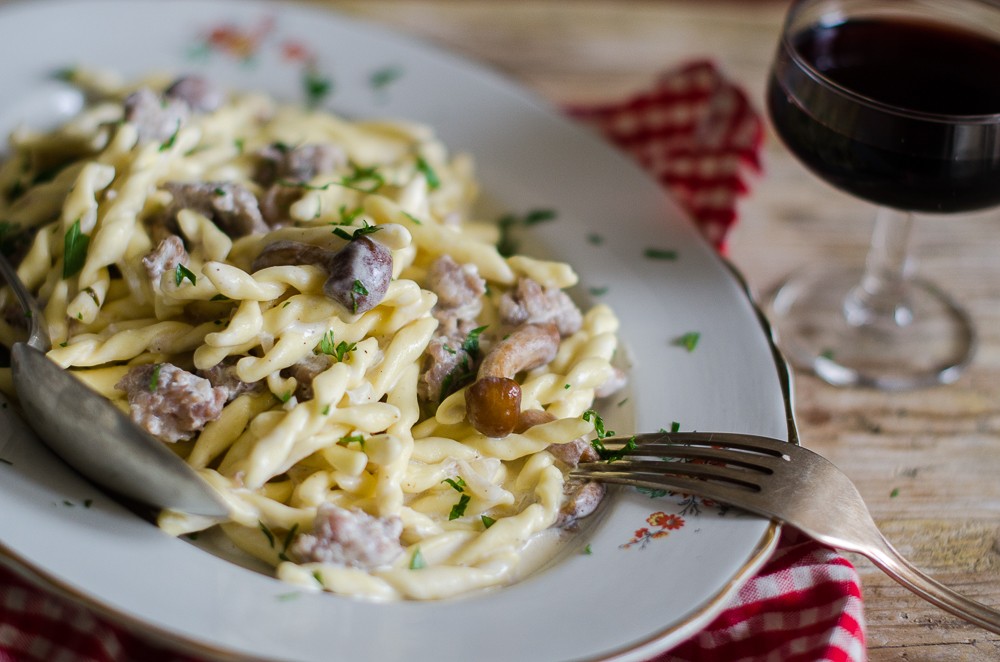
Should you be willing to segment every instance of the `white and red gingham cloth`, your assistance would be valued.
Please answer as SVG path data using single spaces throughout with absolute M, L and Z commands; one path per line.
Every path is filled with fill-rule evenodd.
M 736 219 L 737 198 L 748 191 L 747 175 L 760 168 L 758 157 L 763 136 L 762 121 L 742 91 L 724 78 L 710 61 L 696 61 L 665 74 L 653 88 L 622 103 L 593 107 L 567 109 L 570 115 L 590 125 L 632 155 L 672 192 L 713 245 L 724 251 L 727 233 Z M 786 529 L 773 556 L 740 590 L 724 611 L 703 630 L 674 649 L 655 658 L 655 662 L 717 661 L 722 662 L 861 662 L 866 659 L 864 619 L 858 573 L 839 553 Z M 159 647 L 84 608 L 38 587 L 0 566 L 0 662 L 201 662 L 191 657 Z

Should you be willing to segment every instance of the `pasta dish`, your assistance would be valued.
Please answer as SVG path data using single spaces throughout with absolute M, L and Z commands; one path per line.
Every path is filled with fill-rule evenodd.
M 197 76 L 122 83 L 106 74 L 80 70 L 73 75 L 90 102 L 79 115 L 54 130 L 17 129 L 0 170 L 0 248 L 18 264 L 18 274 L 43 305 L 54 361 L 115 403 L 192 466 L 223 497 L 230 514 L 224 521 L 171 511 L 159 513 L 159 527 L 178 537 L 219 530 L 241 550 L 274 567 L 276 577 L 303 587 L 376 600 L 444 598 L 516 580 L 530 540 L 571 530 L 602 500 L 603 486 L 567 480 L 568 468 L 600 455 L 603 424 L 592 406 L 624 386 L 626 376 L 613 365 L 618 319 L 601 303 L 583 312 L 566 293 L 578 280 L 570 265 L 501 251 L 503 225 L 474 217 L 477 186 L 471 157 L 451 153 L 427 126 L 398 120 L 348 120 L 321 109 L 290 105 L 256 93 L 225 93 Z M 24 319 L 6 287 L 0 293 L 0 342 L 8 347 L 25 337 Z

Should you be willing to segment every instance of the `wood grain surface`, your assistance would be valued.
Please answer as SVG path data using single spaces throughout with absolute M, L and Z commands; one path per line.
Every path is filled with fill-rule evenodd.
M 980 348 L 972 368 L 954 385 L 903 393 L 833 388 L 804 373 L 796 376 L 796 409 L 804 443 L 829 457 L 854 479 L 887 537 L 915 563 L 949 585 L 988 604 L 1000 605 L 1000 221 L 1000 210 L 953 218 L 923 218 L 917 221 L 913 245 L 921 274 L 938 282 L 966 305 L 979 329 Z M 760 107 L 768 67 L 787 2 L 774 0 L 719 1 L 551 0 L 504 2 L 493 0 L 324 0 L 315 2 L 418 36 L 496 68 L 554 103 L 614 101 L 649 84 L 663 69 L 695 57 L 712 57 L 729 77 L 743 85 Z M 765 169 L 740 207 L 741 220 L 730 241 L 730 255 L 756 291 L 763 291 L 793 269 L 818 262 L 863 260 L 872 225 L 873 208 L 843 195 L 805 173 L 769 131 L 765 152 Z M 860 557 L 850 556 L 862 575 L 871 660 L 1000 660 L 1000 638 L 962 622 L 913 596 Z

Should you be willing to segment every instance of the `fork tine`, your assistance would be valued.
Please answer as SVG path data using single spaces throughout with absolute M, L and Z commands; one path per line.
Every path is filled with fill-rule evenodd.
M 657 474 L 649 474 L 640 478 L 633 474 L 613 472 L 601 472 L 598 479 L 602 482 L 651 489 L 663 489 L 701 496 L 734 506 L 771 519 L 774 515 L 765 506 L 766 501 L 760 498 L 761 493 L 743 486 L 702 480 L 675 475 Z M 577 476 L 588 478 L 587 472 L 579 472 Z
M 782 458 L 771 455 L 763 455 L 739 449 L 723 449 L 706 446 L 695 446 L 684 444 L 647 443 L 631 449 L 624 449 L 612 451 L 624 458 L 651 457 L 662 458 L 661 462 L 674 458 L 680 460 L 702 461 L 711 464 L 722 464 L 742 467 L 765 473 L 773 473 L 777 463 L 786 462 Z
M 790 449 L 799 448 L 794 444 L 767 437 L 738 433 L 700 432 L 659 432 L 639 434 L 629 438 L 623 437 L 607 438 L 602 441 L 606 446 L 626 445 L 632 439 L 638 447 L 658 444 L 665 445 L 704 445 L 738 449 L 760 453 L 777 457 L 788 455 L 795 451 Z
M 603 479 L 605 475 L 628 473 L 635 475 L 657 477 L 666 475 L 673 476 L 692 477 L 741 485 L 754 491 L 760 491 L 761 485 L 756 479 L 772 473 L 768 468 L 755 466 L 747 467 L 737 467 L 720 464 L 700 464 L 684 462 L 673 462 L 662 460 L 621 460 L 610 463 L 602 462 L 581 463 L 574 471 L 575 475 Z

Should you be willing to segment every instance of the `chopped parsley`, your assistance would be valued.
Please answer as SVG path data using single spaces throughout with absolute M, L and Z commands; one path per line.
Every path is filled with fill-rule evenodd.
M 369 82 L 372 88 L 377 91 L 381 91 L 403 76 L 403 69 L 398 66 L 387 66 L 374 71 L 369 78 Z
M 313 351 L 316 354 L 324 354 L 333 357 L 337 362 L 341 362 L 346 358 L 348 354 L 356 349 L 356 343 L 348 343 L 345 341 L 335 342 L 334 334 L 334 330 L 329 330 L 322 338 Z
M 403 211 L 403 215 L 416 225 L 423 225 L 422 221 L 411 214 L 409 212 Z
M 323 76 L 314 68 L 310 67 L 305 70 L 302 77 L 302 84 L 306 99 L 307 107 L 314 108 L 318 106 L 324 101 L 324 99 L 332 93 L 334 87 L 333 82 L 330 78 Z
M 338 210 L 340 218 L 339 225 L 352 225 L 357 218 L 363 213 L 363 209 L 360 205 L 352 209 L 348 209 L 346 204 L 341 204 Z
M 429 189 L 432 191 L 440 187 L 440 179 L 434 170 L 423 157 L 418 155 L 416 158 L 416 167 L 419 172 L 424 175 Z
M 602 235 L 595 233 L 590 233 L 587 238 L 589 243 L 593 245 L 600 245 L 604 243 L 604 238 Z
M 464 515 L 471 498 L 468 494 L 462 494 L 460 497 L 459 502 L 454 505 L 451 510 L 449 516 L 449 520 L 453 520 L 461 518 Z
M 291 400 L 293 393 L 292 391 L 286 391 L 280 394 L 275 394 L 276 398 L 283 403 L 287 403 Z
M 419 547 L 416 547 L 411 557 L 409 565 L 409 569 L 414 570 L 422 569 L 426 567 L 426 562 Z
M 604 422 L 601 416 L 593 409 L 589 409 L 582 414 L 583 421 L 592 422 L 598 439 L 602 440 L 608 437 L 614 436 L 615 432 L 612 430 L 607 430 Z
M 700 339 L 700 332 L 687 332 L 674 340 L 672 344 L 683 347 L 689 352 L 693 352 L 697 345 Z
M 330 186 L 336 185 L 365 193 L 374 193 L 385 184 L 384 177 L 380 174 L 375 166 L 363 168 L 352 163 L 352 172 L 342 178 L 319 185 L 315 185 L 300 181 L 285 179 L 280 179 L 276 182 L 279 186 L 298 188 L 311 191 L 323 191 L 328 190 Z
M 385 183 L 384 177 L 379 173 L 376 166 L 365 168 L 352 164 L 352 171 L 349 175 L 342 178 L 340 184 L 345 187 L 365 193 L 373 193 L 383 186 Z
M 185 279 L 189 280 L 193 286 L 197 284 L 197 278 L 194 273 L 182 264 L 178 263 L 175 268 L 174 279 L 175 285 L 179 287 Z
M 67 231 L 64 237 L 63 278 L 69 278 L 75 275 L 82 269 L 85 262 L 89 245 L 90 237 L 81 231 L 80 221 L 78 218 Z
M 583 549 L 582 552 L 585 555 L 590 555 L 594 552 L 592 552 L 591 544 L 588 543 Z
M 283 561 L 290 561 L 287 555 L 287 551 L 297 532 L 299 525 L 296 523 L 289 529 L 281 543 L 281 549 L 277 547 L 277 540 L 274 534 L 262 521 L 258 520 L 258 525 L 268 542 L 270 548 L 278 552 L 278 558 Z
M 485 515 L 481 515 L 481 520 L 483 524 L 485 529 L 489 528 L 494 524 L 496 520 L 484 514 Z
M 361 449 L 364 450 L 365 444 L 365 440 L 364 436 L 360 434 L 355 434 L 357 435 L 353 435 L 342 437 L 336 444 L 346 447 L 351 443 L 358 443 Z
M 351 294 L 353 313 L 357 313 L 358 305 L 357 296 L 365 296 L 370 293 L 361 280 L 355 279 L 352 286 Z
M 636 446 L 636 441 L 634 436 L 627 441 L 621 450 L 614 451 L 607 449 L 602 440 L 615 436 L 615 431 L 606 429 L 605 424 L 601 416 L 593 409 L 586 410 L 582 417 L 584 421 L 593 422 L 596 435 L 595 439 L 591 440 L 591 444 L 598 454 L 601 459 L 610 462 L 620 459 L 625 455 L 626 451 L 633 450 Z
M 603 443 L 601 444 L 602 448 L 598 449 L 598 452 L 602 459 L 609 463 L 622 459 L 628 452 L 636 449 L 637 445 L 635 436 L 630 437 L 620 450 L 612 451 L 606 448 L 603 448 Z
M 637 486 L 636 490 L 641 493 L 644 494 L 650 498 L 657 498 L 665 496 L 668 494 L 668 491 L 664 489 L 643 487 Z
M 892 498 L 898 497 L 898 496 L 900 492 L 899 488 L 893 488 L 889 495 L 891 499 Z
M 589 293 L 593 296 L 602 296 L 609 291 L 609 287 L 604 286 L 602 287 L 589 287 Z
M 331 232 L 340 238 L 349 241 L 351 241 L 365 235 L 372 234 L 381 230 L 381 227 L 365 223 L 364 226 L 356 229 L 351 233 L 341 227 L 337 227 Z
M 450 479 L 452 478 L 445 479 L 441 482 L 449 484 L 452 488 L 461 493 L 463 493 L 466 486 L 466 482 L 460 476 L 455 479 Z
M 167 151 L 173 147 L 176 142 L 177 137 L 181 128 L 182 120 L 178 118 L 177 125 L 173 133 L 160 145 L 159 150 L 161 152 Z
M 672 261 L 677 259 L 678 255 L 677 251 L 668 249 L 650 248 L 646 248 L 644 252 L 644 256 L 651 259 Z
M 153 368 L 150 379 L 149 384 L 149 392 L 155 392 L 158 388 L 162 364 L 156 364 Z

